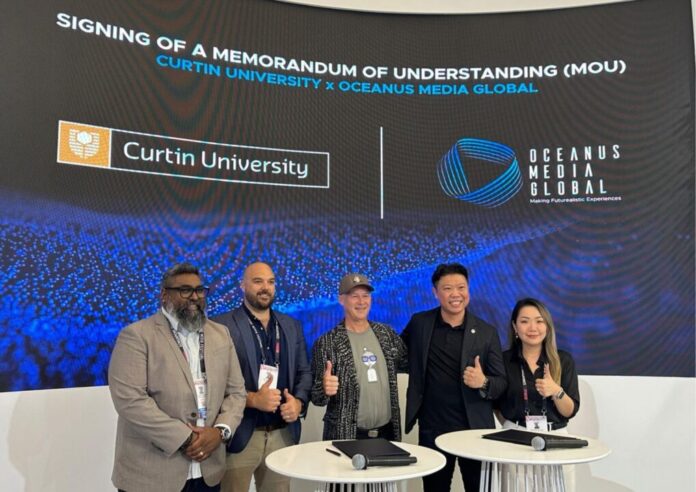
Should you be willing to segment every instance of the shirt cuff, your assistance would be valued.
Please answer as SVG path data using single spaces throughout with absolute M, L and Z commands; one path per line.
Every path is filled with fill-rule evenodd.
M 231 429 L 228 425 L 224 424 L 215 424 L 214 427 L 217 428 L 222 428 L 227 429 L 231 434 Z

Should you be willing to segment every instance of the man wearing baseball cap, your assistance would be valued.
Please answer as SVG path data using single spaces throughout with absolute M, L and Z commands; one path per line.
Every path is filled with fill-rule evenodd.
M 401 440 L 401 434 L 397 382 L 397 370 L 406 365 L 406 349 L 403 342 L 390 326 L 368 320 L 373 288 L 367 276 L 357 273 L 349 273 L 342 278 L 339 284 L 339 302 L 343 308 L 344 318 L 338 325 L 323 335 L 315 342 L 312 352 L 313 384 L 310 399 L 315 406 L 325 406 L 323 440 L 356 439 L 382 437 L 389 440 Z

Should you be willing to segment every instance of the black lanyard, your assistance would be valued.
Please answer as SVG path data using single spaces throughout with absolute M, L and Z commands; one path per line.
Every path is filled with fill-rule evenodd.
M 202 376 L 205 380 L 206 374 L 204 354 L 205 340 L 204 331 L 202 328 L 199 332 L 199 353 L 200 367 Z M 182 354 L 188 363 L 188 358 L 186 352 L 180 339 L 179 335 L 176 330 L 172 327 L 170 322 L 169 326 L 172 334 Z
M 262 362 L 264 365 L 267 363 L 266 358 L 266 354 L 259 330 L 264 330 L 263 326 L 257 327 L 247 315 L 250 326 L 252 330 L 256 337 L 261 354 Z M 275 329 L 274 360 L 275 366 L 279 368 L 280 358 L 280 335 L 279 324 L 275 316 L 273 317 Z
M 525 374 L 525 368 L 523 363 L 521 363 L 520 366 L 521 371 L 522 387 L 525 415 L 530 415 L 530 409 L 528 391 L 526 379 Z M 542 398 L 542 406 L 541 413 L 545 416 L 547 412 L 547 405 L 546 398 Z

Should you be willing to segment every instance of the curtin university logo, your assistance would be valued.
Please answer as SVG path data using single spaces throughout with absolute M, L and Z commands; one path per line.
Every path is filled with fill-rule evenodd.
M 480 206 L 492 208 L 499 206 L 511 199 L 522 188 L 522 178 L 517 158 L 514 151 L 508 146 L 496 142 L 480 139 L 464 138 L 457 141 L 441 159 L 437 165 L 437 171 L 438 179 L 442 189 L 448 196 Z M 471 181 L 475 178 L 483 184 L 475 185 Z M 504 169 L 502 173 L 498 174 L 500 167 Z
M 59 120 L 58 151 L 57 160 L 59 163 L 110 168 L 111 152 L 111 130 L 107 128 Z

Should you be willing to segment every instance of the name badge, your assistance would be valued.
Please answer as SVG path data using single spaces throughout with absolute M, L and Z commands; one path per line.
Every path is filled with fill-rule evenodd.
M 199 378 L 194 380 L 194 386 L 196 394 L 196 399 L 199 419 L 205 420 L 207 416 L 207 386 L 205 378 Z
M 526 421 L 526 429 L 533 431 L 548 431 L 548 425 L 547 420 L 545 415 L 526 415 L 525 419 Z
M 367 373 L 367 379 L 369 383 L 377 382 L 378 378 L 377 373 L 373 366 L 377 363 L 377 358 L 375 354 L 365 348 L 363 349 L 362 360 L 364 365 L 368 367 Z
M 277 389 L 277 385 L 279 370 L 277 367 L 263 364 L 261 364 L 259 370 L 258 388 L 261 388 L 271 377 L 271 383 L 269 387 L 271 389 Z

